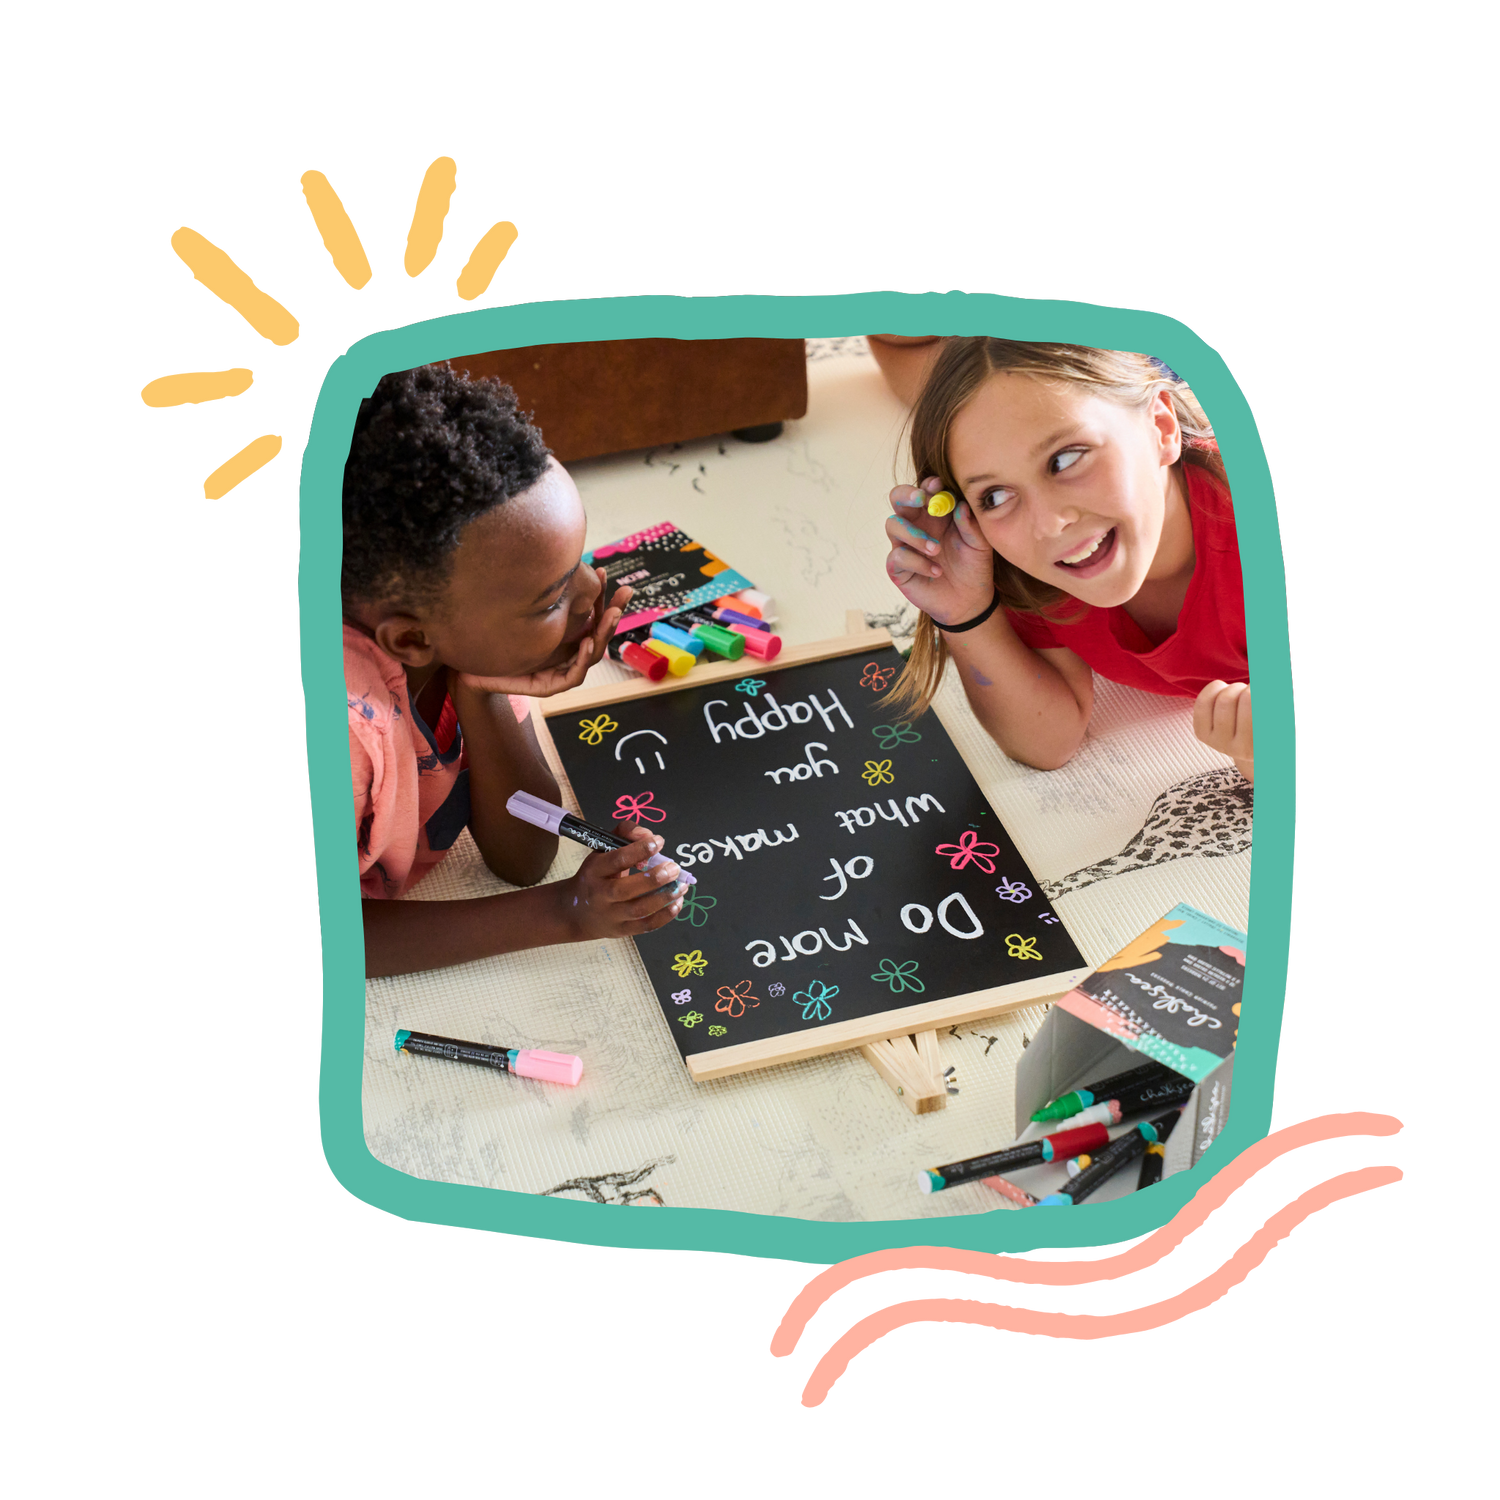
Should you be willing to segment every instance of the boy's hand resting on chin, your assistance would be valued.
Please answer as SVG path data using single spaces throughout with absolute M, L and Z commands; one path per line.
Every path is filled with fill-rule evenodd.
M 572 929 L 573 939 L 628 937 L 655 930 L 677 917 L 683 898 L 676 883 L 681 870 L 670 860 L 640 874 L 631 870 L 660 851 L 663 841 L 642 827 L 618 823 L 613 832 L 632 841 L 623 849 L 590 853 L 572 878 L 558 884 L 564 922 Z
M 1232 759 L 1246 779 L 1253 782 L 1253 743 L 1250 687 L 1244 683 L 1227 684 L 1219 679 L 1207 684 L 1197 698 L 1194 709 L 1194 732 L 1200 741 Z
M 483 677 L 460 673 L 459 681 L 465 686 L 479 691 L 537 698 L 549 697 L 578 686 L 591 666 L 604 658 L 607 645 L 633 592 L 628 586 L 617 589 L 606 605 L 606 577 L 603 569 L 594 569 L 601 588 L 593 619 L 569 657 L 558 664 L 543 666 L 528 674 L 511 677 Z

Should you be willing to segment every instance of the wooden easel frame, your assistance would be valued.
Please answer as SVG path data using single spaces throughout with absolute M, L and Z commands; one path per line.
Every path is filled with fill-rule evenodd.
M 907 1108 L 917 1115 L 945 1107 L 947 1095 L 938 1053 L 937 1032 L 941 1028 L 1003 1014 L 1067 992 L 1091 971 L 1086 967 L 1061 975 L 1053 975 L 910 1006 L 894 1012 L 811 1028 L 790 1037 L 773 1038 L 686 1056 L 684 1060 L 693 1081 L 707 1081 L 777 1064 L 858 1048 Z M 540 745 L 569 805 L 578 812 L 577 801 L 545 720 L 551 718 L 796 665 L 888 647 L 893 644 L 887 631 L 867 628 L 859 611 L 847 611 L 845 636 L 787 648 L 770 664 L 748 657 L 699 665 L 683 678 L 670 677 L 655 685 L 639 679 L 589 687 L 588 683 L 552 698 L 532 701 L 532 719 Z

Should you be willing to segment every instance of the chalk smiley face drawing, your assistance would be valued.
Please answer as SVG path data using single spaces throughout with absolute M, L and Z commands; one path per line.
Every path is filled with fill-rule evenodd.
M 634 730 L 623 737 L 615 744 L 615 760 L 621 761 L 624 747 L 629 741 L 643 737 L 658 740 L 663 746 L 668 743 L 667 738 L 656 730 Z M 653 750 L 643 746 L 639 751 L 632 751 L 631 756 L 634 760 L 639 774 L 646 775 L 645 755 L 650 754 L 654 760 L 658 769 L 665 770 L 665 763 L 659 749 Z

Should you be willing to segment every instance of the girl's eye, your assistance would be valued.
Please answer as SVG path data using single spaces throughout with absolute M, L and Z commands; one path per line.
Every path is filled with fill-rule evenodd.
M 1055 455 L 1051 462 L 1051 470 L 1054 474 L 1062 472 L 1069 468 L 1085 455 L 1083 448 L 1065 450 Z
M 1005 507 L 1013 497 L 1013 491 L 1005 488 L 996 488 L 984 492 L 979 496 L 978 509 L 982 511 L 994 511 Z

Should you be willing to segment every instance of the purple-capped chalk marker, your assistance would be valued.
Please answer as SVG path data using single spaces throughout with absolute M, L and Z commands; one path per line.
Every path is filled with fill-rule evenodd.
M 628 842 L 617 835 L 600 829 L 574 816 L 565 809 L 519 790 L 509 798 L 506 805 L 507 811 L 513 816 L 556 835 L 560 835 L 598 851 L 616 850 L 627 847 Z M 658 852 L 637 868 L 646 872 L 669 860 Z M 680 890 L 697 883 L 695 875 L 680 869 L 677 884 Z

